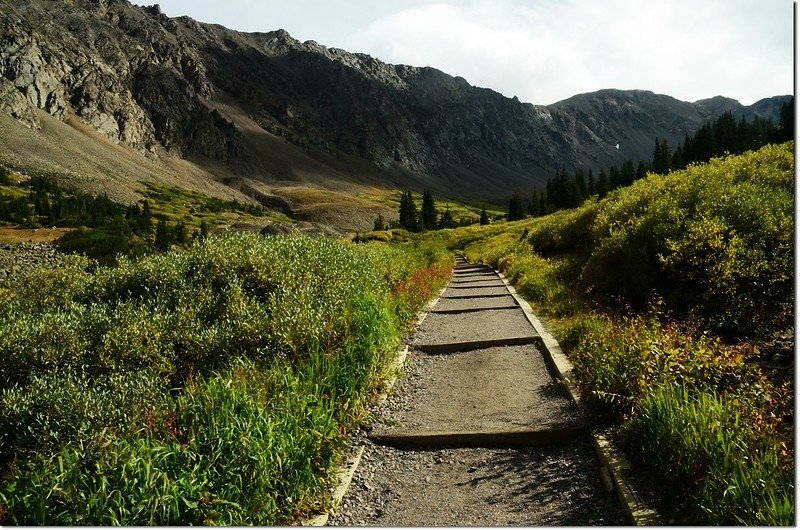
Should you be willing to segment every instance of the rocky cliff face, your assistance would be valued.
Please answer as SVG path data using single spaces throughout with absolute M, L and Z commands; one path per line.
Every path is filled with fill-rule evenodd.
M 0 0 L 0 108 L 30 128 L 40 127 L 35 108 L 61 119 L 74 115 L 109 138 L 143 152 L 162 148 L 177 156 L 217 163 L 235 177 L 238 173 L 268 181 L 296 178 L 300 172 L 291 170 L 295 154 L 268 165 L 263 162 L 278 156 L 274 140 L 297 148 L 333 174 L 377 184 L 427 186 L 465 197 L 503 201 L 512 189 L 540 185 L 560 167 L 600 167 L 625 160 L 649 158 L 655 135 L 675 142 L 721 112 L 775 114 L 783 98 L 772 98 L 748 108 L 724 97 L 689 103 L 643 91 L 605 91 L 577 96 L 550 106 L 537 106 L 510 99 L 434 69 L 387 64 L 371 57 L 295 40 L 286 31 L 246 34 L 184 18 L 170 19 L 156 7 L 136 7 L 124 0 Z M 355 170 L 353 160 L 368 161 L 371 170 Z
M 210 87 L 204 85 L 195 50 L 187 48 L 170 31 L 176 31 L 177 24 L 156 11 L 138 9 L 125 2 L 100 0 L 50 1 L 21 2 L 0 1 L 0 69 L 5 85 L 13 84 L 32 106 L 62 119 L 70 112 L 111 139 L 123 142 L 138 150 L 152 150 L 156 143 L 179 155 L 198 153 L 224 159 L 230 155 L 236 131 L 219 116 L 201 103 L 200 98 L 210 92 Z M 26 120 L 27 126 L 36 127 L 35 120 Z

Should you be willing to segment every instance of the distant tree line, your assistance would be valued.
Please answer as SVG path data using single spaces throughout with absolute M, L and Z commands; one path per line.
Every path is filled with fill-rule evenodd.
M 36 176 L 18 185 L 7 169 L 0 165 L 0 185 L 7 186 L 0 195 L 0 222 L 29 227 L 51 226 L 79 228 L 73 232 L 62 237 L 58 244 L 61 249 L 82 252 L 103 262 L 110 262 L 117 253 L 137 254 L 154 249 L 165 252 L 173 245 L 185 245 L 195 238 L 203 240 L 208 236 L 209 227 L 206 221 L 202 220 L 199 229 L 190 233 L 189 227 L 182 221 L 170 224 L 163 215 L 153 214 L 147 200 L 125 206 L 112 200 L 105 194 L 96 196 L 63 188 L 49 178 Z M 236 202 L 211 199 L 204 205 L 204 209 L 213 211 L 236 210 L 263 214 L 263 208 Z M 133 235 L 138 236 L 138 242 L 134 242 Z
M 403 191 L 401 195 L 399 209 L 399 219 L 388 222 L 379 214 L 374 221 L 373 230 L 385 230 L 389 228 L 401 228 L 413 232 L 417 232 L 470 225 L 475 223 L 474 219 L 462 216 L 457 222 L 447 204 L 445 210 L 440 213 L 430 190 L 426 189 L 423 192 L 421 207 L 418 211 L 411 191 L 407 190 Z M 479 223 L 488 225 L 489 219 L 484 206 L 480 215 Z
M 695 162 L 706 162 L 712 158 L 727 154 L 740 154 L 746 151 L 757 149 L 769 143 L 781 143 L 794 139 L 794 98 L 783 104 L 780 111 L 780 118 L 777 124 L 766 118 L 755 116 L 752 121 L 747 121 L 743 117 L 738 120 L 729 112 L 725 113 L 712 122 L 706 123 L 692 135 L 686 134 L 683 143 L 673 148 L 665 139 L 656 140 L 652 163 L 652 171 L 656 173 L 666 173 L 672 170 L 680 170 Z
M 626 161 L 620 166 L 614 165 L 606 169 L 602 167 L 596 177 L 591 170 L 576 169 L 571 174 L 564 168 L 548 181 L 544 189 L 536 188 L 529 196 L 515 191 L 509 201 L 508 220 L 517 220 L 529 216 L 535 217 L 549 214 L 557 210 L 577 207 L 592 195 L 602 198 L 610 191 L 626 186 L 643 177 L 649 172 L 665 174 L 671 171 L 683 169 L 692 163 L 705 162 L 712 158 L 726 154 L 739 154 L 745 151 L 759 148 L 769 143 L 780 143 L 794 139 L 794 97 L 788 102 L 783 104 L 780 111 L 780 118 L 778 124 L 756 115 L 750 122 L 742 117 L 737 121 L 730 111 L 704 125 L 692 135 L 686 134 L 682 144 L 674 148 L 663 138 L 655 138 L 652 160 L 636 164 L 631 160 Z
M 105 228 L 114 228 L 124 233 L 145 236 L 153 232 L 152 216 L 147 200 L 141 204 L 132 204 L 127 207 L 113 201 L 106 195 L 93 196 L 85 193 L 68 191 L 45 177 L 33 177 L 19 187 L 29 189 L 28 194 L 0 194 L 0 221 L 31 227 L 45 226 Z M 12 183 L 4 179 L 6 185 Z

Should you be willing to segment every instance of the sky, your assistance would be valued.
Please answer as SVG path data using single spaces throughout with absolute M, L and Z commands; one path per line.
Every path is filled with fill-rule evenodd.
M 746 106 L 766 97 L 793 93 L 793 1 L 787 0 L 403 0 L 156 0 L 168 16 L 188 15 L 197 20 L 249 32 L 285 29 L 296 39 L 368 54 L 387 63 L 434 67 L 477 86 L 486 87 L 531 104 L 549 104 L 577 94 L 608 88 L 644 89 L 690 102 L 719 95 L 735 98 Z

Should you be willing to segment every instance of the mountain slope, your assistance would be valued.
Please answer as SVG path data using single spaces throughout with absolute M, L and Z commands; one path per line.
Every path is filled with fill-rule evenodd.
M 786 97 L 771 98 L 748 108 L 726 97 L 689 103 L 649 92 L 608 90 L 576 96 L 548 107 L 522 103 L 433 69 L 387 64 L 368 56 L 295 40 L 285 31 L 246 34 L 183 17 L 173 19 L 161 14 L 157 7 L 136 7 L 124 0 L 32 0 L 23 4 L 9 0 L 0 0 L 0 108 L 36 130 L 44 119 L 36 108 L 61 121 L 73 116 L 112 141 L 141 154 L 142 158 L 183 159 L 208 179 L 256 198 L 275 193 L 285 184 L 319 187 L 350 193 L 368 186 L 431 188 L 440 193 L 503 203 L 513 189 L 541 186 L 561 167 L 599 167 L 629 159 L 649 159 L 655 135 L 674 142 L 726 110 L 738 115 L 774 114 Z M 115 180 L 136 188 L 127 173 Z M 0 163 L 15 163 L 0 154 Z

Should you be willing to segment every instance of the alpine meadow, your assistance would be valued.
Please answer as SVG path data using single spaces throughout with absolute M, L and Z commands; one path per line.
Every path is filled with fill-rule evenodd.
M 182 2 L 142 5 L 122 0 L 0 0 L 0 526 L 676 526 L 719 525 L 791 526 L 795 524 L 796 111 L 788 80 L 790 2 L 729 0 L 651 3 L 525 0 L 304 4 Z

